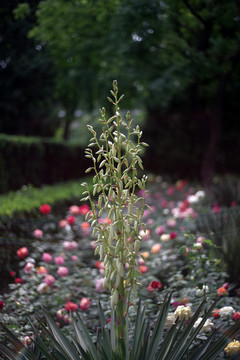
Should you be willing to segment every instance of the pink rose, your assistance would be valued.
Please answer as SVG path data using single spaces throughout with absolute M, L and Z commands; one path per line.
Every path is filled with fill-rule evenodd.
M 67 267 L 59 267 L 57 271 L 57 273 L 60 277 L 67 276 L 69 273 L 69 271 Z
M 52 256 L 48 253 L 43 253 L 42 256 L 42 260 L 47 263 L 50 263 L 52 260 Z
M 165 226 L 161 225 L 160 224 L 157 228 L 156 226 L 155 233 L 157 235 L 161 235 L 165 233 Z
M 99 278 L 101 279 L 96 279 L 95 282 L 95 288 L 97 292 L 102 293 L 107 289 L 103 287 L 104 278 Z
M 39 229 L 35 229 L 37 230 L 34 230 L 33 234 L 35 238 L 39 239 L 42 238 L 43 234 L 43 231 Z
M 70 251 L 70 250 L 74 250 L 78 248 L 78 245 L 76 241 L 65 241 L 63 244 L 65 250 Z
M 24 271 L 26 274 L 30 274 L 34 268 L 34 264 L 30 263 L 27 263 L 24 267 Z
M 54 284 L 55 280 L 54 276 L 53 276 L 49 274 L 49 275 L 46 276 L 43 281 L 45 283 L 49 286 L 50 286 L 50 287 Z
M 74 256 L 71 256 L 71 260 L 75 262 L 76 260 L 77 262 L 78 258 L 76 255 L 72 255 Z
M 79 307 L 80 309 L 84 311 L 88 310 L 89 306 L 90 308 L 91 303 L 90 299 L 85 297 L 84 297 L 80 300 Z
M 62 256 L 58 256 L 54 258 L 55 263 L 58 265 L 63 265 L 64 263 L 64 258 Z
M 79 215 L 80 213 L 79 207 L 77 205 L 74 205 L 70 206 L 69 210 L 72 215 Z

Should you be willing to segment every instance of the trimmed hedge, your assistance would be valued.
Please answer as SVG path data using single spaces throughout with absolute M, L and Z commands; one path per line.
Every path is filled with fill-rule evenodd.
M 24 185 L 29 184 L 38 187 L 42 184 L 52 184 L 82 177 L 85 173 L 85 169 L 89 167 L 89 160 L 84 157 L 84 149 L 76 143 L 31 137 L 15 136 L 0 134 L 0 193 L 18 189 Z

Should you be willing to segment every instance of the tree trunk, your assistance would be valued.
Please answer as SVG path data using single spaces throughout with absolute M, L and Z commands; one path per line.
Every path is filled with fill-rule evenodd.
M 69 140 L 69 135 L 70 125 L 72 121 L 72 116 L 68 114 L 66 114 L 66 116 L 64 124 L 63 137 L 62 135 L 63 140 Z

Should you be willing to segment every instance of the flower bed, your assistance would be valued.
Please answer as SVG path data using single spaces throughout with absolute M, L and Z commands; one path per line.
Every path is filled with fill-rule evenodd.
M 195 194 L 205 194 L 181 180 L 172 186 L 158 177 L 150 177 L 148 189 L 147 202 L 152 211 L 145 210 L 143 217 L 147 226 L 146 231 L 141 230 L 140 235 L 144 241 L 141 250 L 142 257 L 138 257 L 139 269 L 142 274 L 138 280 L 143 284 L 139 289 L 139 294 L 147 304 L 149 315 L 153 322 L 158 309 L 158 305 L 167 291 L 172 290 L 173 294 L 171 308 L 172 320 L 175 319 L 182 306 L 187 310 L 189 305 L 192 312 L 198 306 L 205 294 L 209 300 L 221 298 L 209 321 L 203 328 L 203 335 L 219 325 L 233 323 L 239 320 L 240 316 L 239 297 L 232 295 L 231 284 L 226 283 L 227 276 L 222 265 L 215 256 L 213 243 L 196 232 L 196 223 L 200 210 L 202 213 L 201 197 L 194 199 Z M 109 293 L 104 286 L 104 265 L 94 254 L 95 246 L 89 223 L 85 221 L 85 216 L 89 209 L 88 203 L 81 205 L 72 205 L 55 228 L 54 214 L 49 205 L 43 204 L 39 210 L 43 225 L 41 229 L 36 229 L 32 232 L 35 238 L 30 248 L 24 247 L 18 249 L 17 254 L 19 261 L 17 271 L 9 270 L 12 280 L 9 285 L 10 293 L 2 294 L 0 300 L 0 320 L 9 325 L 22 339 L 33 334 L 26 318 L 34 319 L 38 316 L 42 316 L 41 306 L 47 309 L 60 327 L 67 328 L 71 322 L 70 311 L 80 311 L 88 327 L 93 331 L 99 324 L 97 303 L 99 298 L 107 315 L 110 320 Z M 133 295 L 131 313 L 134 317 L 136 303 Z M 108 219 L 103 216 L 100 221 L 108 223 Z

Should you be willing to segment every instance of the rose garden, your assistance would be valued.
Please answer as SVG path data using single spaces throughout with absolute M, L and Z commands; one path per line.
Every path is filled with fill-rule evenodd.
M 7 280 L 0 295 L 1 344 L 0 351 L 4 359 L 136 359 L 210 359 L 239 359 L 240 303 L 240 268 L 238 259 L 239 249 L 239 219 L 240 211 L 236 185 L 233 178 L 231 185 L 218 187 L 209 192 L 196 183 L 192 183 L 183 179 L 173 182 L 159 175 L 145 175 L 141 158 L 141 149 L 147 146 L 139 126 L 133 127 L 130 113 L 123 115 L 119 107 L 123 97 L 118 97 L 118 88 L 116 80 L 113 85 L 111 102 L 115 108 L 115 114 L 108 120 L 104 108 L 100 110 L 102 130 L 99 134 L 89 125 L 91 139 L 85 153 L 93 164 L 86 171 L 88 177 L 79 181 L 79 201 L 71 204 L 67 201 L 60 206 L 44 202 L 26 216 L 32 221 L 24 223 L 21 237 L 26 237 L 21 246 L 15 246 L 3 275 Z

